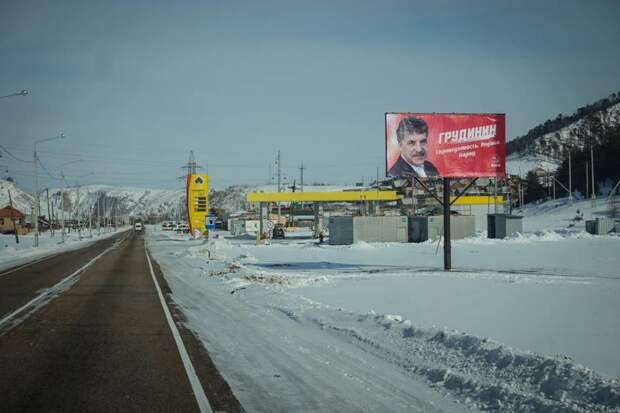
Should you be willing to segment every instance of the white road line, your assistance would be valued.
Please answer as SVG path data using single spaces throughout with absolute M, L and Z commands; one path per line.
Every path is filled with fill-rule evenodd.
M 1 319 L 0 320 L 0 329 L 4 327 L 4 325 L 8 323 L 19 314 L 29 307 L 34 305 L 47 298 L 60 287 L 78 275 L 90 266 L 100 258 L 112 249 L 116 247 L 116 245 L 112 245 L 77 270 L 60 281 L 53 286 L 47 289 L 42 293 L 18 309 Z
M 194 394 L 200 409 L 201 413 L 211 413 L 213 412 L 194 368 L 188 354 L 178 330 L 173 320 L 162 293 L 155 276 L 152 264 L 148 252 L 145 246 L 145 252 L 149 266 L 152 278 L 154 283 L 170 329 L 174 338 L 180 355 Z

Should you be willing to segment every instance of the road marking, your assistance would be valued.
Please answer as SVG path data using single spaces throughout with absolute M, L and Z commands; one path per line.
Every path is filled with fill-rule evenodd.
M 162 293 L 155 276 L 152 264 L 148 252 L 145 246 L 145 252 L 149 266 L 152 278 L 154 283 L 170 329 L 174 338 L 186 372 L 201 413 L 211 413 L 213 412 L 194 368 L 192 364 L 176 325 L 173 320 Z
M 4 326 L 10 322 L 19 314 L 29 307 L 43 301 L 47 298 L 53 298 L 55 293 L 62 291 L 61 287 L 65 284 L 70 282 L 73 278 L 77 276 L 109 251 L 117 246 L 116 243 L 109 247 L 80 268 L 51 287 L 46 289 L 45 291 L 18 309 L 1 319 L 0 320 L 0 330 L 4 328 Z M 36 310 L 38 306 L 33 309 Z

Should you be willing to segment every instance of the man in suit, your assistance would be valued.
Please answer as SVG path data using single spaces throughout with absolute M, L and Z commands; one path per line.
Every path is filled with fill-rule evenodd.
M 428 127 L 425 121 L 419 118 L 412 117 L 402 119 L 396 131 L 398 144 L 400 151 L 400 156 L 388 172 L 388 176 L 397 177 L 410 177 L 414 176 L 421 177 L 427 177 L 438 176 L 439 172 L 433 164 L 426 160 L 427 155 L 428 133 Z

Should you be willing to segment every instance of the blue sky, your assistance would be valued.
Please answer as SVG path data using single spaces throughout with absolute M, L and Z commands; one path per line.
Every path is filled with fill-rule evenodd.
M 620 89 L 620 3 L 616 1 L 232 1 L 0 1 L 0 95 L 29 88 L 30 96 L 0 99 L 0 143 L 21 159 L 32 158 L 32 142 L 64 131 L 68 138 L 38 146 L 41 161 L 55 175 L 61 163 L 77 159 L 85 160 L 65 168 L 71 184 L 81 175 L 80 182 L 176 189 L 190 150 L 208 170 L 213 186 L 266 183 L 278 149 L 288 180 L 299 179 L 299 164 L 305 163 L 305 181 L 349 184 L 384 173 L 384 113 L 394 111 L 427 112 L 481 112 L 506 113 L 509 140 L 559 113 L 566 114 Z M 0 163 L 26 189 L 31 188 L 31 165 L 15 161 L 4 153 Z M 59 183 L 43 174 L 41 185 L 55 187 Z

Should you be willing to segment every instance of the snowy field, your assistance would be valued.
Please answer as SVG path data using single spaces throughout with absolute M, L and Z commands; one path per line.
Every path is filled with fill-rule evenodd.
M 150 227 L 147 232 L 148 246 L 165 273 L 176 302 L 188 317 L 188 325 L 204 340 L 220 370 L 248 411 L 453 411 L 486 410 L 511 411 L 620 411 L 620 359 L 617 348 L 620 341 L 620 236 L 591 236 L 583 231 L 583 222 L 572 221 L 579 208 L 587 219 L 604 213 L 604 204 L 591 209 L 589 201 L 577 202 L 571 209 L 559 200 L 523 210 L 525 234 L 502 240 L 487 239 L 484 234 L 453 242 L 453 272 L 442 272 L 442 249 L 435 241 L 421 244 L 361 243 L 350 246 L 329 246 L 301 236 L 257 246 L 251 238 L 229 238 L 225 232 L 210 242 L 191 240 Z
M 100 239 L 106 238 L 115 234 L 129 229 L 129 227 L 118 227 L 116 231 L 113 229 L 102 229 L 100 233 L 96 230 L 92 230 L 92 236 L 88 230 L 82 232 L 81 240 L 76 231 L 65 234 L 65 242 L 61 244 L 61 232 L 55 231 L 53 238 L 50 232 L 41 233 L 39 237 L 39 246 L 34 249 L 34 235 L 32 234 L 19 236 L 19 243 L 16 242 L 15 235 L 0 234 L 0 271 L 40 259 L 52 255 L 71 250 L 82 248 Z

